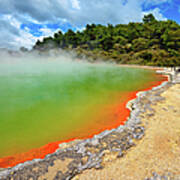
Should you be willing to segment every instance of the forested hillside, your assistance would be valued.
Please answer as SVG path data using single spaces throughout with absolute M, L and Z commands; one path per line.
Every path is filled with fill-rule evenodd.
M 44 41 L 37 41 L 33 48 L 35 50 L 44 51 L 48 50 L 52 48 L 60 48 L 68 50 L 72 50 L 72 49 L 76 52 L 78 57 L 82 57 L 85 55 L 93 60 L 102 59 L 108 61 L 113 61 L 117 63 L 128 64 L 154 65 L 157 66 L 180 66 L 180 25 L 175 22 L 170 20 L 164 21 L 157 21 L 152 14 L 144 16 L 142 23 L 138 23 L 120 24 L 114 26 L 110 24 L 105 26 L 98 24 L 88 24 L 84 30 L 75 32 L 69 30 L 65 33 L 59 32 L 54 34 L 54 37 L 47 37 L 42 40 Z

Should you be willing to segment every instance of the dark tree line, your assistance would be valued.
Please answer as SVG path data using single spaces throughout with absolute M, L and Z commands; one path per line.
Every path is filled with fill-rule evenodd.
M 95 60 L 98 59 L 111 60 L 118 63 L 131 64 L 153 65 L 160 66 L 180 66 L 180 25 L 175 22 L 170 20 L 164 21 L 157 21 L 152 14 L 144 16 L 142 23 L 118 24 L 114 26 L 110 24 L 106 26 L 101 25 L 97 24 L 86 25 L 86 28 L 81 32 L 79 31 L 75 32 L 69 29 L 66 33 L 59 32 L 54 34 L 54 37 L 47 37 L 42 40 L 44 41 L 37 41 L 33 48 L 33 49 L 43 51 L 53 48 L 60 48 L 68 50 L 75 50 L 78 56 L 80 57 L 85 55 Z

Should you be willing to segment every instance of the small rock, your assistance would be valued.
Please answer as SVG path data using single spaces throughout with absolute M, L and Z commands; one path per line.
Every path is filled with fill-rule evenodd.
M 99 144 L 99 140 L 97 138 L 93 138 L 91 141 L 91 143 L 94 147 L 95 146 Z
M 123 154 L 122 150 L 120 150 L 117 156 L 117 158 L 123 157 L 124 154 Z

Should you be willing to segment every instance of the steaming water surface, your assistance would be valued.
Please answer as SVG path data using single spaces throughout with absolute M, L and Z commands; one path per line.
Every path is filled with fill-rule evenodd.
M 120 124 L 121 114 L 120 104 L 126 101 L 128 93 L 148 88 L 152 83 L 161 79 L 155 75 L 153 71 L 141 69 L 129 68 L 124 68 L 111 65 L 93 65 L 86 63 L 82 63 L 54 61 L 25 61 L 27 62 L 0 63 L 0 158 L 28 151 L 33 148 L 37 148 L 51 142 L 66 140 L 72 138 L 80 138 L 85 137 L 91 134 L 97 133 L 107 128 Z

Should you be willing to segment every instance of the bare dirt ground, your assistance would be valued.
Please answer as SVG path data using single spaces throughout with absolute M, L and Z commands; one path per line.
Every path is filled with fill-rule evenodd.
M 163 93 L 162 96 L 165 100 L 154 105 L 151 106 L 154 110 L 154 115 L 151 116 L 148 112 L 145 113 L 142 122 L 146 129 L 145 136 L 141 140 L 137 142 L 136 146 L 132 147 L 123 158 L 114 159 L 110 162 L 108 161 L 105 165 L 103 169 L 98 170 L 92 169 L 83 171 L 83 173 L 74 177 L 73 180 L 90 180 L 94 179 L 99 180 L 139 180 L 154 176 L 152 174 L 155 172 L 160 175 L 168 175 L 169 177 L 171 173 L 174 178 L 169 179 L 180 179 L 180 84 L 176 84 Z

